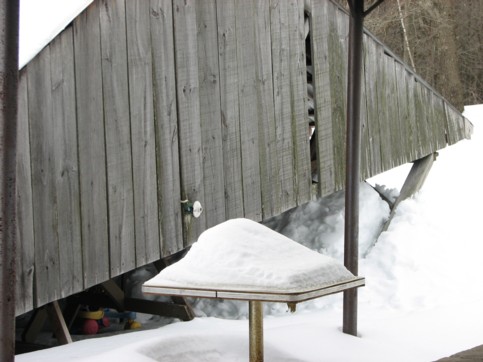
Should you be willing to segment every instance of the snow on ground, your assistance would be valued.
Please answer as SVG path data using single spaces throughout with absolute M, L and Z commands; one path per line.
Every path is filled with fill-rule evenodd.
M 366 286 L 359 289 L 359 337 L 342 334 L 342 298 L 340 294 L 298 304 L 296 313 L 290 314 L 285 305 L 273 303 L 265 306 L 265 356 L 268 361 L 431 361 L 483 343 L 483 284 L 480 278 L 483 274 L 480 207 L 483 203 L 481 188 L 483 181 L 483 105 L 465 107 L 465 114 L 475 125 L 473 138 L 442 150 L 421 191 L 413 198 L 402 202 L 388 230 L 375 243 L 375 236 L 390 212 L 388 207 L 368 185 L 361 184 L 360 259 L 359 273 L 366 277 Z M 200 299 L 192 301 L 199 317 L 192 321 L 175 323 L 155 329 L 108 337 L 92 339 L 33 353 L 17 356 L 16 361 L 87 361 L 248 361 L 248 328 L 246 303 L 226 301 L 221 303 Z M 266 223 L 270 227 L 314 250 L 341 260 L 343 248 L 343 193 L 338 193 L 322 200 L 315 201 Z M 373 184 L 382 182 L 394 196 L 408 170 L 407 165 L 405 170 L 378 176 L 368 181 Z M 139 272 L 145 280 L 152 276 L 144 270 Z

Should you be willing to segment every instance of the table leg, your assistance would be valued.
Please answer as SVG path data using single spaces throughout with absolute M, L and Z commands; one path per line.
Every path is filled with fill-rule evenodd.
M 249 301 L 249 340 L 250 358 L 250 362 L 263 362 L 263 303 L 260 301 Z

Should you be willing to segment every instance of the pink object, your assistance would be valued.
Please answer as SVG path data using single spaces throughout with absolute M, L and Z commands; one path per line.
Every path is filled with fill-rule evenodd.
M 82 329 L 84 334 L 88 335 L 92 335 L 97 333 L 99 329 L 99 326 L 96 320 L 88 319 L 86 319 L 83 324 L 83 328 Z

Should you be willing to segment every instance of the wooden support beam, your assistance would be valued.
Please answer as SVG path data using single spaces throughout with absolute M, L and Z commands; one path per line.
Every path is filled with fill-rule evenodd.
M 111 279 L 107 281 L 101 284 L 101 285 L 107 294 L 112 300 L 115 309 L 119 311 L 125 311 L 125 307 L 124 303 L 125 299 L 125 295 L 124 292 L 113 279 Z
M 158 315 L 163 316 L 167 316 L 180 319 L 184 321 L 192 320 L 194 317 L 192 313 L 190 306 L 163 302 L 143 299 L 135 298 L 126 298 L 125 303 L 126 309 L 132 311 Z
M 420 190 L 424 183 L 430 171 L 437 156 L 437 153 L 433 153 L 416 161 L 415 161 L 401 189 L 400 195 L 399 195 L 391 209 L 391 213 L 382 230 L 382 232 L 387 230 L 395 214 L 398 205 L 404 200 L 412 196 Z
M 50 320 L 52 324 L 54 333 L 60 344 L 68 344 L 73 342 L 69 331 L 66 324 L 61 310 L 59 305 L 57 301 L 53 301 L 55 302 L 50 303 L 45 307 L 49 316 Z
M 47 312 L 45 308 L 37 308 L 34 312 L 22 334 L 22 341 L 30 344 L 34 344 L 37 337 L 40 332 L 44 326 L 48 316 Z

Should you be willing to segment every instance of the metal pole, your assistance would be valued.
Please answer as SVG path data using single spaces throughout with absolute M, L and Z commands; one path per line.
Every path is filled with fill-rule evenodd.
M 364 0 L 349 0 L 350 9 L 348 68 L 347 105 L 346 162 L 345 212 L 344 247 L 344 266 L 355 275 L 358 275 L 359 194 L 360 170 L 360 135 L 361 131 L 360 118 L 362 50 L 363 34 Z M 353 288 L 344 292 L 343 309 L 343 332 L 356 336 L 357 332 L 357 289 Z
M 264 360 L 263 343 L 263 303 L 260 301 L 249 301 L 249 348 L 250 352 L 249 359 L 250 362 L 261 362 Z
M 6 362 L 13 361 L 15 356 L 15 258 L 16 220 L 15 204 L 16 190 L 16 145 L 17 111 L 18 63 L 19 4 L 19 0 L 0 0 L 0 360 Z

